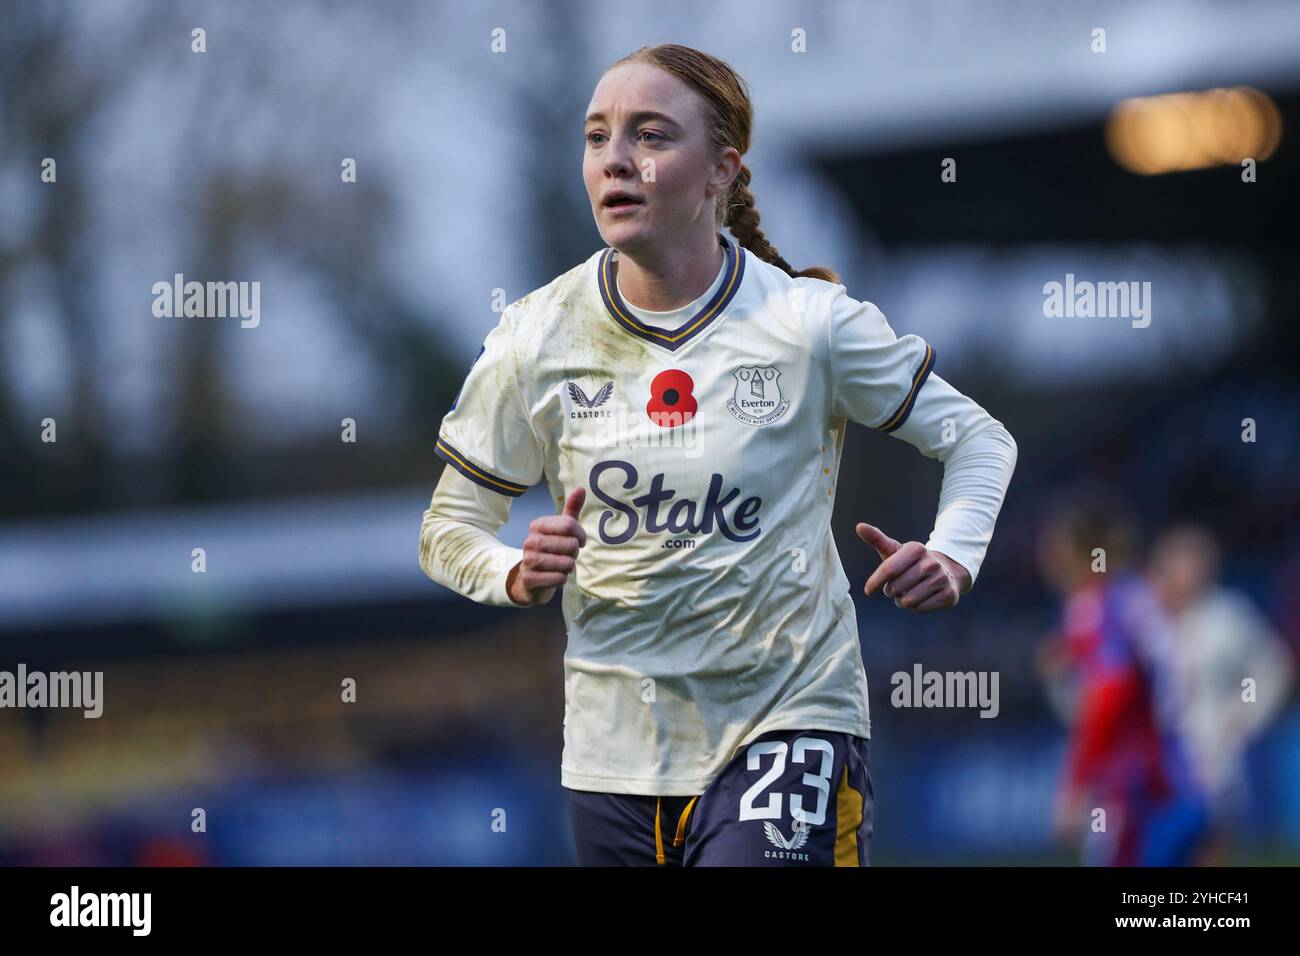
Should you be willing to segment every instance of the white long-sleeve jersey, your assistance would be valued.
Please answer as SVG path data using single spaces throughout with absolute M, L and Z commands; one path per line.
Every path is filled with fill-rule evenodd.
M 523 552 L 497 540 L 512 498 L 544 479 L 558 513 L 572 488 L 588 489 L 580 520 L 589 537 L 561 594 L 566 627 L 563 785 L 574 789 L 650 795 L 698 795 L 740 747 L 768 730 L 805 728 L 870 736 L 867 686 L 850 587 L 832 541 L 830 519 L 848 419 L 904 439 L 944 466 L 937 517 L 926 545 L 958 561 L 976 580 L 1015 464 L 1017 446 L 1000 422 L 933 372 L 935 351 L 917 334 L 897 337 L 876 305 L 848 297 L 844 286 L 810 278 L 795 279 L 720 235 L 725 261 L 713 288 L 685 309 L 659 314 L 631 308 L 617 291 L 617 252 L 609 248 L 507 307 L 487 337 L 441 427 L 435 451 L 448 462 L 421 525 L 420 563 L 430 578 L 482 604 L 512 606 L 505 580 Z
M 1227 802 L 1246 777 L 1246 751 L 1251 741 L 1275 716 L 1286 701 L 1295 669 L 1284 641 L 1267 617 L 1244 593 L 1215 584 L 1194 602 L 1172 616 L 1177 635 L 1173 655 L 1184 696 L 1180 713 L 1181 727 L 1192 757 L 1213 799 Z M 1243 679 L 1255 680 L 1255 697 L 1243 701 Z

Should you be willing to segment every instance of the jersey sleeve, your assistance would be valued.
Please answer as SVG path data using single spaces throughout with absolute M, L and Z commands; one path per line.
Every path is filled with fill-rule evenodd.
M 435 451 L 450 466 L 475 484 L 509 497 L 516 497 L 541 480 L 545 453 L 534 430 L 522 391 L 511 322 L 511 310 L 507 309 L 496 327 L 488 334 L 440 428 Z
M 982 407 L 937 374 L 930 374 L 915 396 L 908 416 L 891 435 L 916 447 L 924 456 L 944 463 L 936 519 L 926 547 L 951 557 L 967 570 L 974 585 L 987 552 L 1017 462 L 1018 446 L 1006 428 Z
M 454 469 L 444 469 L 422 520 L 420 536 L 420 564 L 427 576 L 439 584 L 479 603 L 500 606 L 519 606 L 510 597 L 507 590 L 510 570 L 523 559 L 523 551 L 499 541 L 498 533 L 508 518 L 512 499 L 466 479 Z
M 872 303 L 852 299 L 841 285 L 836 288 L 830 303 L 827 329 L 832 413 L 881 431 L 892 432 L 906 421 L 918 393 L 934 365 L 935 350 L 917 334 L 896 336 L 882 312 Z

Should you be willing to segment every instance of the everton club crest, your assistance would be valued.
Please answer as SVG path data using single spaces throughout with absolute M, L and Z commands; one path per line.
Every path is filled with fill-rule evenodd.
M 772 366 L 741 366 L 732 372 L 736 382 L 733 398 L 727 402 L 728 409 L 739 421 L 755 426 L 770 424 L 783 416 L 789 408 L 790 401 L 782 396 L 779 381 L 781 373 Z

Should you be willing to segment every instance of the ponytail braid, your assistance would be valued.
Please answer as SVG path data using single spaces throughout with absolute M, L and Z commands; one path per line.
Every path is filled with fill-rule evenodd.
M 752 175 L 748 166 L 742 164 L 740 172 L 734 181 L 727 196 L 723 223 L 743 247 L 748 249 L 760 258 L 780 268 L 792 277 L 811 277 L 838 284 L 841 280 L 833 270 L 823 267 L 812 267 L 797 271 L 784 259 L 759 228 L 760 216 L 753 193 L 748 188 Z

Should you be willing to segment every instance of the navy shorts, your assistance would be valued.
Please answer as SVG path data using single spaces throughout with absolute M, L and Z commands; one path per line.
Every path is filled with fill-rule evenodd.
M 568 789 L 576 849 L 580 866 L 868 866 L 872 831 L 873 790 L 870 776 L 868 740 L 844 732 L 784 730 L 767 733 L 741 748 L 703 793 L 693 796 L 628 795 Z

